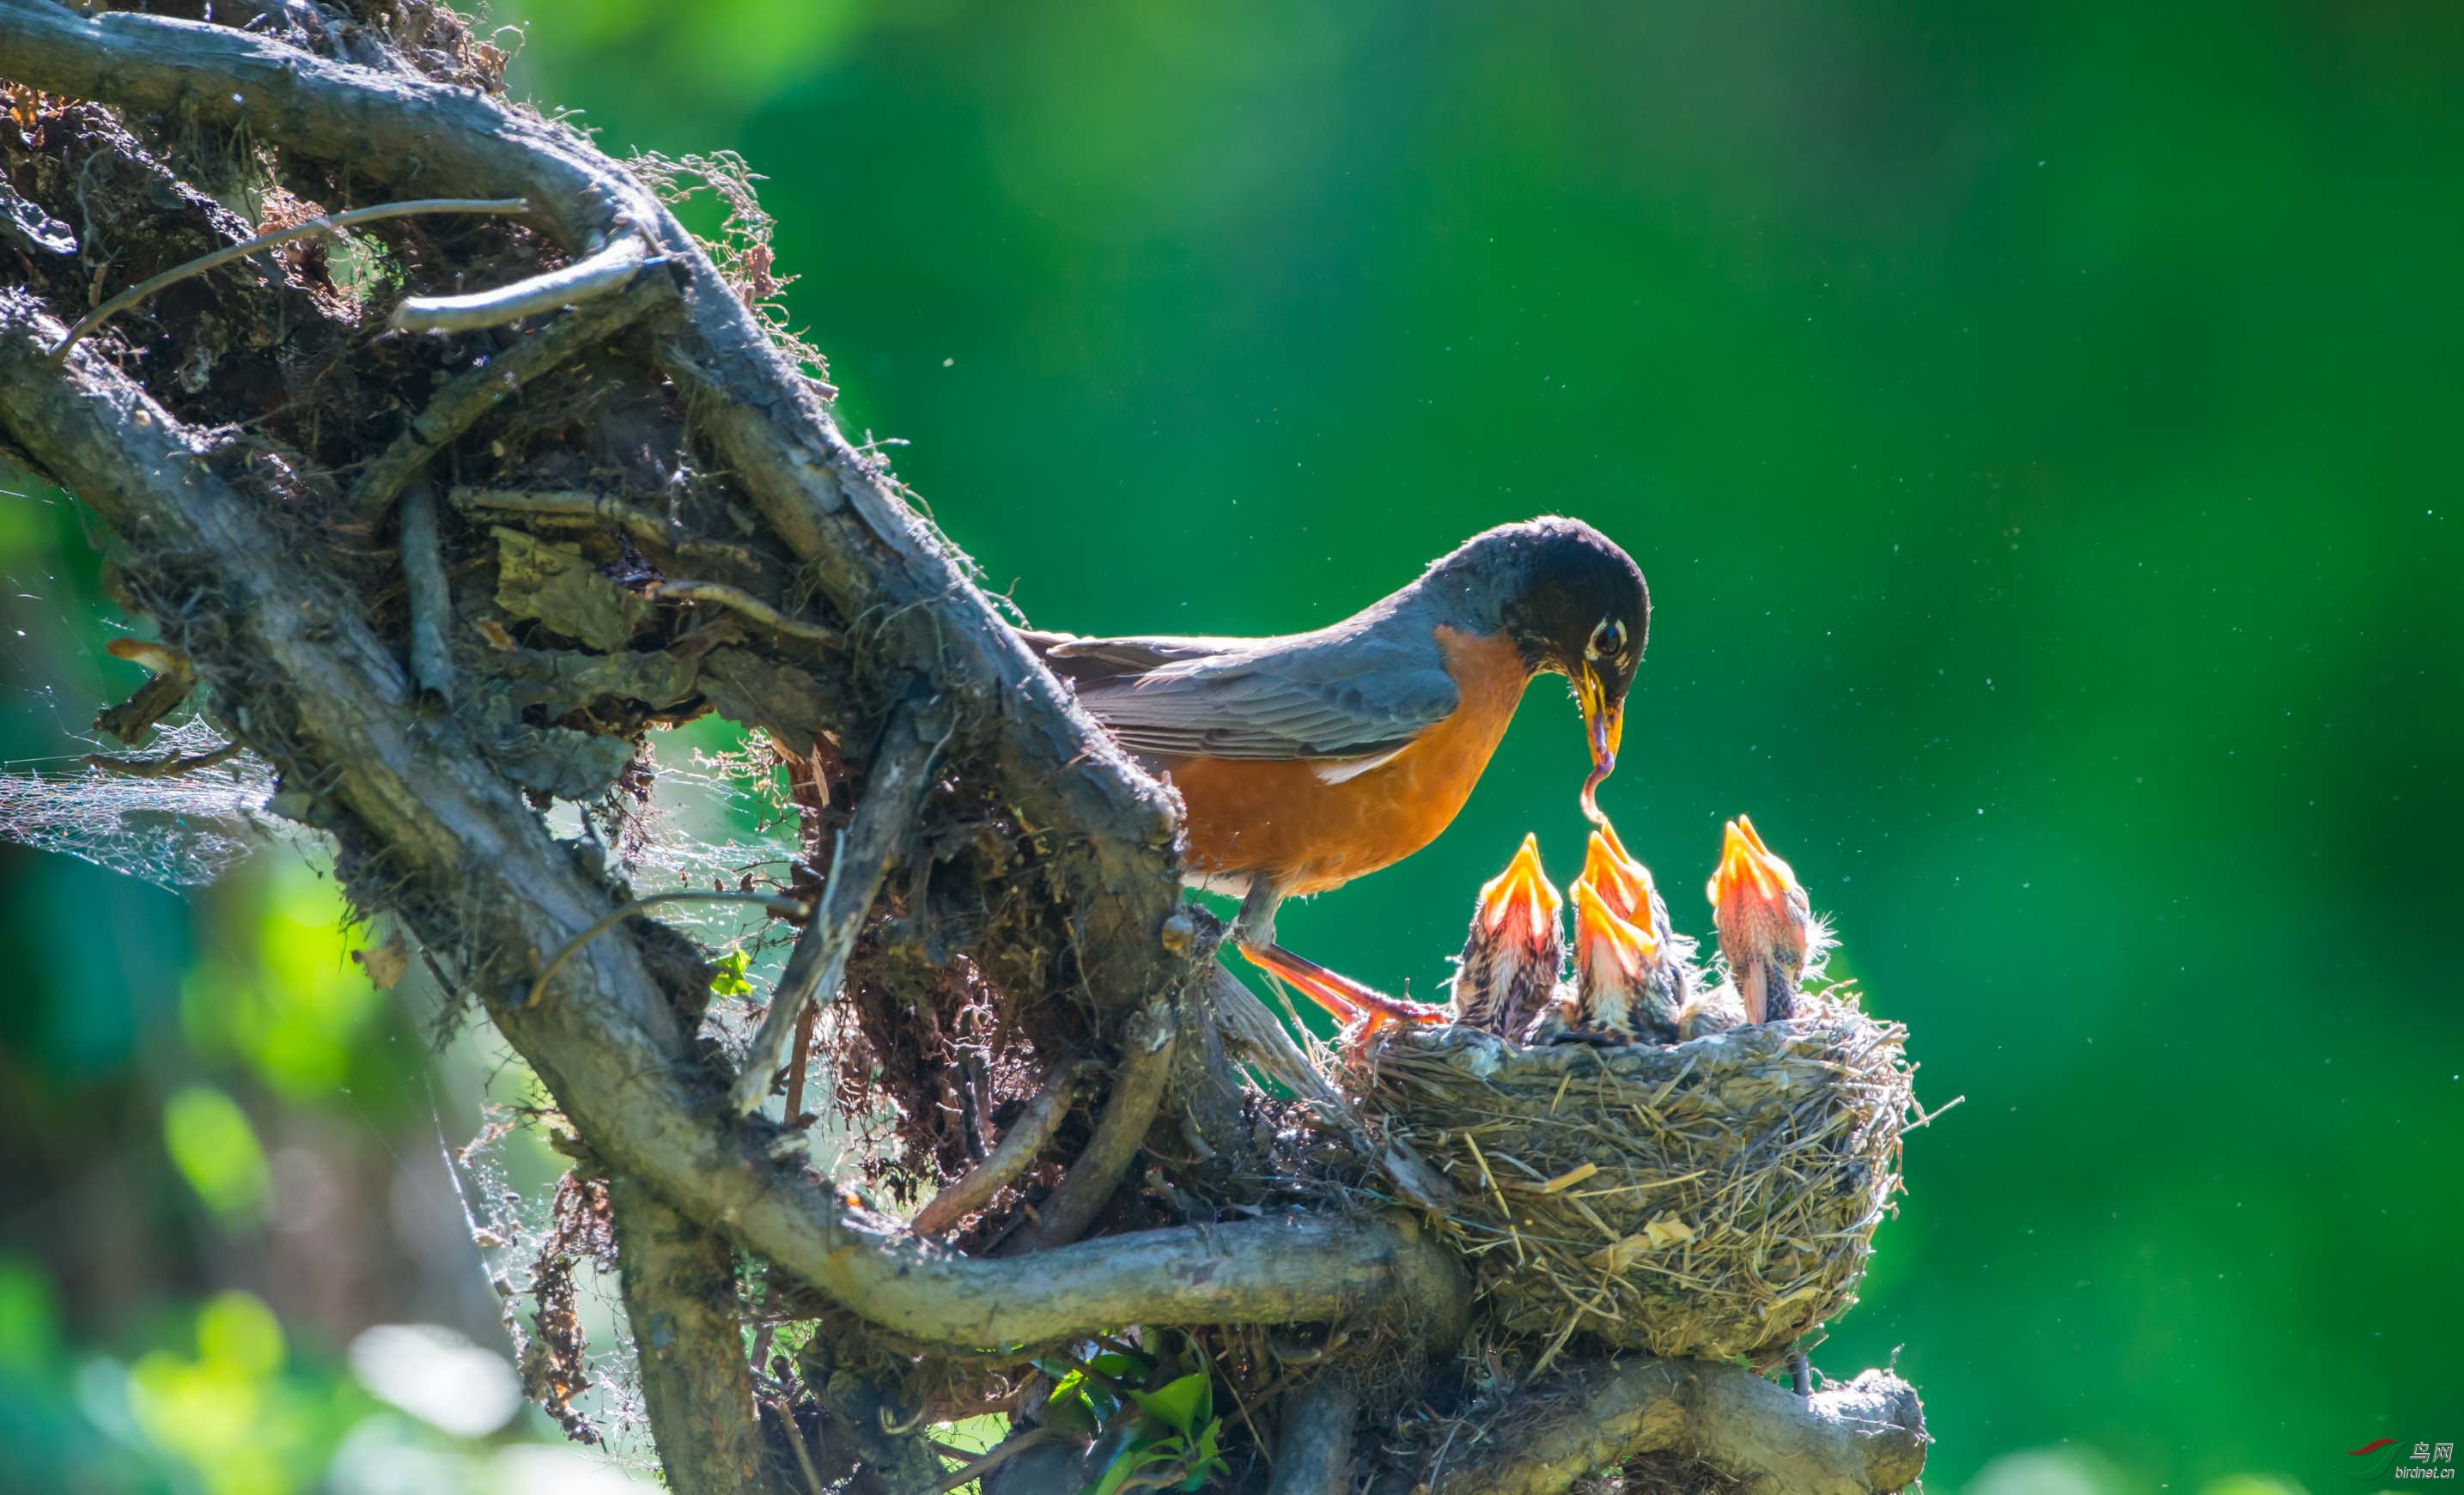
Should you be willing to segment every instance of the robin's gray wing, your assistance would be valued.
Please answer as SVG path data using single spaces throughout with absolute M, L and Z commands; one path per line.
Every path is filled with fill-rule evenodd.
M 1256 648 L 1259 639 L 1180 636 L 1086 638 L 1071 634 L 1021 628 L 1015 630 L 1058 676 L 1084 684 L 1142 675 L 1164 665 L 1220 656 Z
M 1090 655 L 1155 658 L 1154 665 L 1078 682 L 1080 702 L 1132 752 L 1145 755 L 1281 760 L 1376 759 L 1400 750 L 1455 710 L 1461 695 L 1433 647 L 1414 648 L 1355 633 L 1342 638 L 1273 640 L 1152 639 L 1088 641 Z

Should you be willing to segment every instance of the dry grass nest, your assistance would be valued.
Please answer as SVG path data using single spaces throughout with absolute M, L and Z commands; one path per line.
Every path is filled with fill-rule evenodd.
M 1854 1304 L 1877 1226 L 1900 1188 L 1900 1138 L 1916 1114 L 1903 1026 L 1864 1016 L 1849 992 L 1802 996 L 1797 1017 L 1668 1045 L 1525 1047 L 1464 1026 L 1389 1030 L 1363 1052 L 1349 1078 L 1357 1100 L 1383 1124 L 1401 1162 L 1396 1182 L 1426 1200 L 1430 1179 L 1408 1163 L 1415 1153 L 1453 1189 L 1439 1214 L 1475 1268 L 1491 1332 L 1501 1339 L 1541 1343 L 1544 1367 L 1577 1333 L 1661 1355 L 1773 1363 L 1800 1339 Z

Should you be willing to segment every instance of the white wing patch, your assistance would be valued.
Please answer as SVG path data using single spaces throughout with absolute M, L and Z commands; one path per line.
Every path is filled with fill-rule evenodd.
M 1312 773 L 1327 784 L 1338 784 L 1383 766 L 1400 755 L 1409 744 L 1380 754 L 1359 758 L 1324 762 L 1313 765 Z

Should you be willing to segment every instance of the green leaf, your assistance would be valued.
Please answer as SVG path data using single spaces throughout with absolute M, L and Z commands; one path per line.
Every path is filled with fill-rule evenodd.
M 1096 1354 L 1087 1363 L 1097 1373 L 1115 1381 L 1133 1383 L 1143 1380 L 1150 1367 L 1142 1360 L 1126 1354 L 1108 1352 Z
M 754 989 L 747 977 L 750 963 L 749 952 L 739 949 L 718 958 L 714 964 L 714 973 L 710 985 L 712 996 L 723 998 L 750 997 Z
M 1133 1447 L 1125 1450 L 1111 1462 L 1101 1476 L 1087 1491 L 1085 1495 L 1113 1495 L 1130 1477 L 1148 1465 L 1174 1458 L 1173 1454 L 1162 1451 L 1164 1444 L 1145 1448 Z
M 1143 1410 L 1187 1436 L 1211 1415 L 1211 1381 L 1204 1373 L 1181 1376 L 1154 1392 L 1132 1392 L 1132 1396 Z
M 1092 1437 L 1098 1429 L 1095 1416 L 1082 1396 L 1072 1395 L 1065 1399 L 1057 1396 L 1045 1412 L 1043 1423 L 1058 1431 L 1082 1437 Z

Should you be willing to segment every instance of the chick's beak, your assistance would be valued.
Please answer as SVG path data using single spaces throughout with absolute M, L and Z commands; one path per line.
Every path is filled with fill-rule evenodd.
M 1777 899 L 1793 879 L 1793 869 L 1768 850 L 1747 817 L 1741 816 L 1726 824 L 1721 861 L 1705 890 L 1710 902 L 1717 907 L 1732 895 L 1749 893 L 1765 900 Z
M 1595 824 L 1606 824 L 1606 818 L 1596 805 L 1595 790 L 1615 770 L 1622 735 L 1623 703 L 1608 701 L 1606 688 L 1595 669 L 1588 662 L 1577 668 L 1573 684 L 1583 714 L 1594 765 L 1580 794 L 1583 813 Z
M 1556 928 L 1562 901 L 1558 891 L 1549 883 L 1541 865 L 1534 835 L 1527 835 L 1506 871 L 1484 885 L 1480 894 L 1479 916 L 1482 927 L 1493 936 L 1511 930 L 1534 945 L 1546 944 Z
M 1653 886 L 1649 871 L 1626 853 L 1611 829 L 1603 827 L 1591 833 L 1582 875 L 1614 912 L 1622 918 L 1649 923 L 1648 912 Z
M 1647 964 L 1658 958 L 1660 942 L 1654 932 L 1619 916 L 1591 883 L 1587 876 L 1571 886 L 1574 902 L 1578 964 L 1594 971 L 1602 954 L 1613 957 L 1619 971 L 1630 980 L 1638 978 Z

